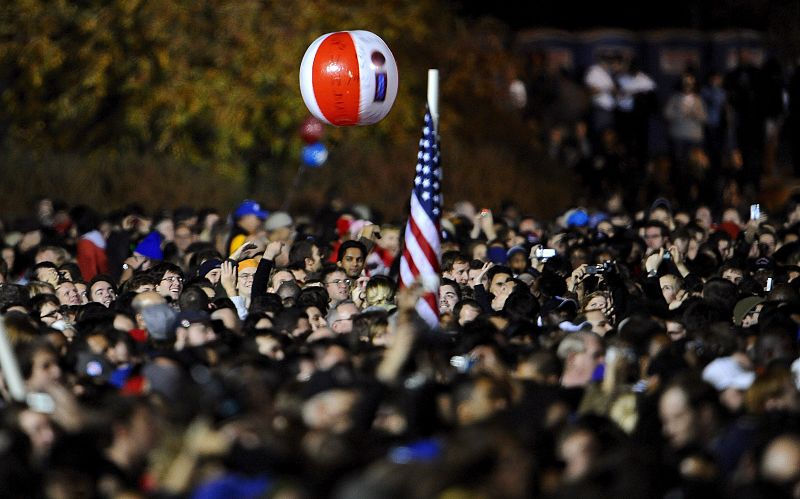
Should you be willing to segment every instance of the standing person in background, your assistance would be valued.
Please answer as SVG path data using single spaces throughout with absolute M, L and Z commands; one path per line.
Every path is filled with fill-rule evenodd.
M 77 245 L 77 261 L 84 280 L 89 282 L 95 275 L 108 273 L 108 260 L 106 254 L 106 239 L 99 230 L 100 219 L 97 213 L 87 206 L 77 206 L 72 211 L 71 216 L 74 222 L 79 237 Z
M 266 211 L 262 210 L 260 206 L 256 201 L 250 200 L 245 200 L 239 206 L 233 214 L 234 226 L 228 239 L 226 246 L 229 255 L 237 249 L 246 241 L 257 233 L 261 228 L 268 215 Z
M 698 92 L 696 78 L 691 72 L 685 72 L 681 78 L 679 91 L 672 95 L 665 106 L 664 115 L 668 122 L 673 164 L 672 173 L 672 182 L 676 185 L 685 184 L 688 179 L 692 182 L 688 189 L 679 190 L 680 195 L 684 196 L 683 201 L 687 201 L 692 187 L 697 187 L 700 172 L 691 172 L 690 158 L 694 158 L 698 150 L 702 152 L 704 137 L 704 127 L 708 117 L 705 106 Z

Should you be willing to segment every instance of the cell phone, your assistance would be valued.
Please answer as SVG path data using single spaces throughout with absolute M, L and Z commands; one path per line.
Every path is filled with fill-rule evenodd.
M 454 367 L 458 372 L 463 374 L 469 372 L 476 363 L 476 359 L 474 357 L 466 355 L 461 356 L 455 356 L 451 357 L 450 361 L 450 365 Z
M 663 255 L 662 260 L 671 260 L 671 255 L 669 251 L 665 251 Z
M 751 205 L 750 206 L 750 220 L 754 220 L 756 221 L 760 218 L 761 214 L 760 208 L 760 204 L 753 204 Z
M 773 279 L 772 277 L 768 277 L 766 282 L 765 289 L 764 287 L 765 292 L 769 292 L 772 291 L 773 285 Z
M 556 254 L 556 250 L 549 248 L 537 248 L 534 252 L 534 256 L 539 259 L 548 258 L 553 258 Z

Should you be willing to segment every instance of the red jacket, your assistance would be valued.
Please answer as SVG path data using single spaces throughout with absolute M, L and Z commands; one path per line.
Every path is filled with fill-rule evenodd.
M 83 236 L 78 240 L 77 247 L 77 262 L 84 280 L 88 282 L 96 275 L 108 272 L 108 260 L 104 249 L 95 243 L 101 243 L 104 247 L 104 242 L 99 232 L 93 231 Z

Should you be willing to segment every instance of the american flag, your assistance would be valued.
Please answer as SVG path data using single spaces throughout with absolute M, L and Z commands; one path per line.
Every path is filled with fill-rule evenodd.
M 438 299 L 438 291 L 440 264 L 440 219 L 442 203 L 441 196 L 441 171 L 439 161 L 439 151 L 436 132 L 430 111 L 426 109 L 423 131 L 419 146 L 413 190 L 411 194 L 410 213 L 405 232 L 404 245 L 400 266 L 400 287 L 408 287 L 419 277 L 426 292 L 416 305 L 417 313 L 432 327 L 437 327 L 439 314 Z

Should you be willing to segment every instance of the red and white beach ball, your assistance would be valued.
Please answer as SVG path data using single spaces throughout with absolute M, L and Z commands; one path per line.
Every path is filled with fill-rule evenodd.
M 358 30 L 331 33 L 321 36 L 310 45 L 303 58 L 300 69 L 300 86 L 303 99 L 310 112 L 324 122 L 338 126 L 369 125 L 378 122 L 388 114 L 396 98 L 398 86 L 398 73 L 395 59 L 385 42 L 375 34 L 367 31 Z

